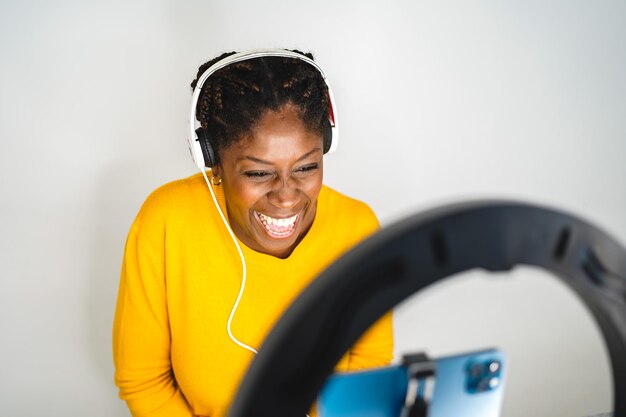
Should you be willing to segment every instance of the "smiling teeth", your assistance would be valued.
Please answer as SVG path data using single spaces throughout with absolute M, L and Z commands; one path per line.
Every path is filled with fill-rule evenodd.
M 287 227 L 295 223 L 295 219 L 296 220 L 298 216 L 297 214 L 291 217 L 278 219 L 267 216 L 261 213 L 257 213 L 263 222 L 269 225 L 275 225 L 281 227 Z
M 296 222 L 299 214 L 286 218 L 273 218 L 269 216 L 263 214 L 259 212 L 255 212 L 263 225 L 266 231 L 272 236 L 281 238 L 289 236 L 294 231 Z

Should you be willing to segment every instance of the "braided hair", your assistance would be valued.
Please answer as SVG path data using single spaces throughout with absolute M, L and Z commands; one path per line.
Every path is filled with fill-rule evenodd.
M 268 111 L 278 111 L 287 105 L 293 105 L 299 112 L 300 118 L 307 129 L 320 135 L 324 140 L 324 153 L 330 143 L 331 129 L 329 118 L 330 104 L 327 85 L 318 70 L 308 63 L 297 58 L 268 56 L 250 59 L 230 64 L 212 74 L 203 86 L 197 104 L 196 117 L 205 131 L 218 156 L 222 150 L 244 138 Z M 192 90 L 203 73 L 215 63 L 235 53 L 230 51 L 201 65 L 196 78 L 191 84 Z M 292 50 L 313 60 L 313 54 Z

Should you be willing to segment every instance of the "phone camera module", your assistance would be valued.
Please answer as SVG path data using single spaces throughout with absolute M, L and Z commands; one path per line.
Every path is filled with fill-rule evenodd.
M 487 360 L 473 361 L 469 363 L 466 369 L 466 389 L 469 393 L 474 394 L 491 391 L 497 388 L 501 383 L 502 364 L 499 360 L 493 359 L 485 359 Z

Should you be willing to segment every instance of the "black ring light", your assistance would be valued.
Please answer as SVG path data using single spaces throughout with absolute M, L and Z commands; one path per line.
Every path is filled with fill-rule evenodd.
M 520 203 L 502 202 L 474 202 L 446 206 L 415 215 L 382 230 L 352 250 L 327 269 L 291 306 L 273 329 L 246 374 L 229 412 L 230 417 L 270 416 L 275 417 L 304 416 L 342 355 L 376 319 L 413 293 L 445 277 L 471 269 L 480 268 L 490 271 L 507 271 L 519 264 L 538 266 L 555 274 L 576 291 L 593 314 L 604 336 L 611 360 L 614 386 L 614 417 L 626 417 L 626 250 L 608 235 L 581 219 L 553 210 Z

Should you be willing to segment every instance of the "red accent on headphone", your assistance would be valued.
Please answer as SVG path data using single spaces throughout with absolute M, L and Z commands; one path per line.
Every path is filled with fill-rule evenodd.
M 329 106 L 329 118 L 331 122 L 331 126 L 334 127 L 335 127 L 335 118 L 334 109 L 328 93 L 327 94 Z

